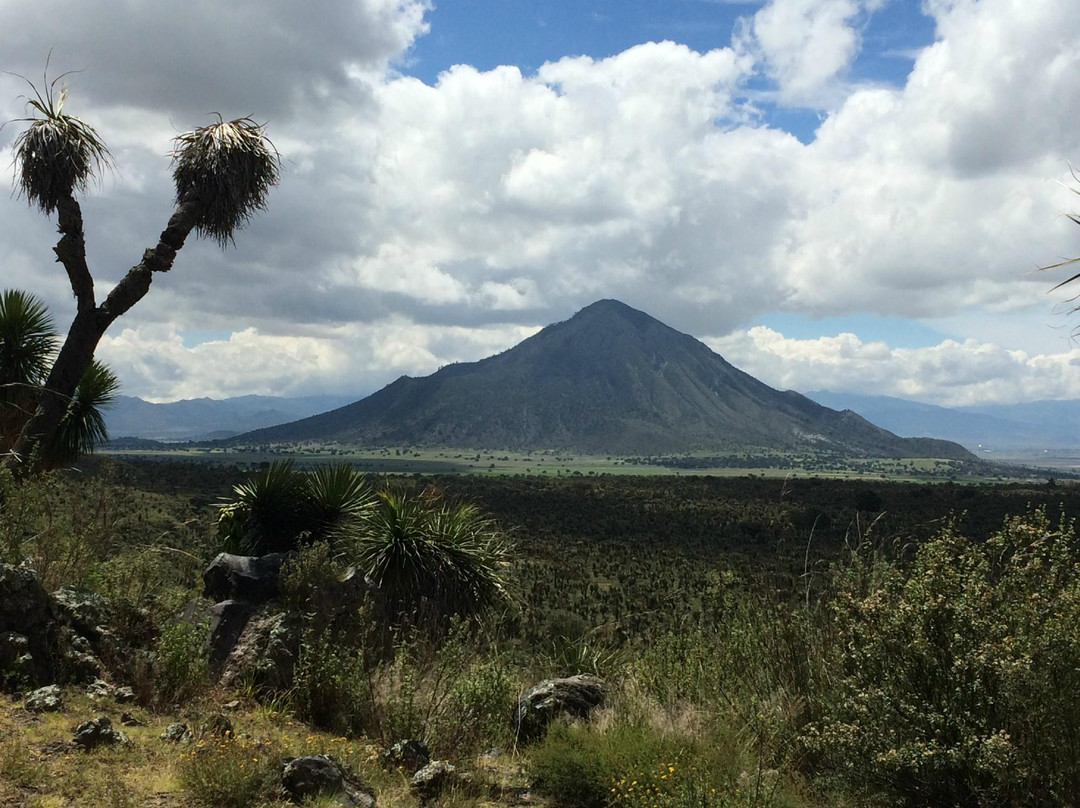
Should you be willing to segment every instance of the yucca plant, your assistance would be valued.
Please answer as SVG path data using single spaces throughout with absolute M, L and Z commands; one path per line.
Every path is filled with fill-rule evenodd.
M 34 296 L 19 290 L 9 289 L 0 293 L 0 449 L 5 451 L 11 446 L 25 422 L 36 407 L 38 395 L 55 351 L 55 342 L 58 337 L 51 318 L 42 302 Z
M 67 274 L 78 310 L 44 383 L 47 392 L 6 449 L 2 464 L 19 475 L 34 470 L 47 458 L 81 381 L 90 370 L 98 343 L 111 324 L 147 294 L 155 273 L 169 271 L 191 232 L 214 238 L 224 247 L 255 212 L 265 208 L 267 195 L 280 177 L 280 155 L 264 134 L 264 127 L 248 117 L 218 122 L 177 136 L 174 143 L 173 166 L 177 205 L 164 230 L 99 305 L 96 298 L 94 280 L 87 262 L 81 208 L 74 196 L 112 162 L 107 148 L 92 126 L 65 111 L 66 88 L 56 89 L 67 73 L 49 83 L 47 62 L 43 92 L 28 81 L 34 94 L 26 99 L 31 116 L 18 120 L 30 124 L 14 141 L 17 191 L 45 214 L 56 213 L 60 239 L 53 249 Z
M 351 554 L 378 590 L 387 613 L 383 616 L 391 623 L 415 625 L 431 617 L 438 624 L 452 616 L 476 616 L 506 598 L 504 575 L 511 547 L 496 524 L 472 505 L 448 503 L 438 495 L 387 491 L 379 493 L 377 506 L 353 540 Z
M 222 548 L 228 551 L 254 555 L 292 550 L 303 544 L 320 541 L 333 541 L 344 533 L 349 522 L 359 520 L 373 505 L 373 497 L 364 476 L 345 463 L 326 465 L 309 474 L 296 470 L 291 459 L 273 463 L 234 488 L 232 500 L 221 505 L 218 524 Z
M 54 465 L 71 462 L 81 456 L 89 453 L 108 440 L 108 434 L 102 410 L 112 404 L 120 387 L 119 380 L 109 368 L 98 360 L 94 360 L 79 383 L 59 427 L 50 443 L 44 448 L 47 464 Z
M 65 73 L 50 82 L 46 81 L 43 92 L 26 79 L 34 94 L 34 98 L 26 97 L 27 105 L 37 114 L 21 120 L 31 124 L 14 141 L 14 155 L 18 187 L 29 203 L 47 214 L 53 213 L 62 201 L 72 197 L 75 191 L 85 190 L 91 180 L 111 164 L 111 153 L 94 128 L 79 118 L 65 113 L 63 108 L 67 97 L 67 89 L 56 87 L 69 73 Z
M 5 290 L 0 295 L 0 450 L 8 451 L 22 427 L 38 406 L 50 364 L 56 353 L 59 336 L 43 303 L 36 297 L 20 290 Z M 50 440 L 38 448 L 42 465 L 53 466 L 73 461 L 105 442 L 108 436 L 102 410 L 112 403 L 119 388 L 118 379 L 104 364 L 94 361 L 81 380 L 69 402 L 58 429 Z
M 194 226 L 199 235 L 211 237 L 224 247 L 232 240 L 234 232 L 248 222 L 257 210 L 265 210 L 268 193 L 280 180 L 280 157 L 274 145 L 265 137 L 264 126 L 247 117 L 224 122 L 220 117 L 218 122 L 181 134 L 175 139 L 173 172 L 177 204 L 196 202 L 199 212 Z

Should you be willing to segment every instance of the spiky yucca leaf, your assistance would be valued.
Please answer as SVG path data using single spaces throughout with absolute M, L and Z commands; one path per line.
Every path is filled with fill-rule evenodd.
M 0 451 L 8 451 L 18 436 L 26 420 L 37 406 L 41 386 L 44 382 L 54 355 L 58 334 L 42 301 L 33 295 L 19 290 L 9 289 L 0 294 Z
M 503 578 L 509 555 L 509 545 L 494 523 L 473 506 L 449 504 L 438 497 L 380 491 L 378 505 L 354 540 L 353 551 L 361 567 L 378 588 L 388 610 L 387 620 L 400 624 L 413 623 L 428 616 L 441 620 L 455 615 L 474 616 L 505 598 Z
M 295 549 L 299 534 L 305 530 L 308 523 L 306 481 L 305 475 L 295 469 L 292 460 L 276 462 L 257 472 L 245 482 L 234 486 L 232 501 L 220 505 L 218 531 L 223 551 L 257 555 Z
M 213 238 L 223 247 L 231 241 L 236 230 L 242 228 L 258 210 L 264 210 L 270 189 L 278 183 L 280 174 L 280 155 L 264 133 L 264 126 L 246 117 L 230 121 L 223 120 L 179 135 L 175 140 L 173 155 L 173 171 L 177 203 L 194 202 L 200 206 L 195 230 L 201 235 Z
M 27 99 L 27 105 L 37 114 L 21 120 L 29 122 L 28 128 L 17 136 L 13 144 L 18 188 L 30 204 L 49 214 L 55 211 L 59 203 L 77 190 L 81 191 L 111 163 L 111 153 L 94 128 L 82 120 L 63 111 L 67 90 L 62 88 L 54 97 L 55 85 L 65 76 L 61 76 L 49 84 L 43 96 L 31 82 L 36 98 Z
M 50 465 L 72 462 L 107 442 L 108 435 L 102 410 L 112 404 L 120 387 L 119 380 L 109 368 L 98 360 L 94 360 L 81 379 L 50 446 L 45 449 Z
M 307 475 L 307 493 L 305 506 L 309 513 L 309 535 L 311 541 L 333 540 L 348 528 L 349 523 L 362 518 L 374 507 L 375 498 L 366 476 L 347 463 L 334 463 L 318 467 Z

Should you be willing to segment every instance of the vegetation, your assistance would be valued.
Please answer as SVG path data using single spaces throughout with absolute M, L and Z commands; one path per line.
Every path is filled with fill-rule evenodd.
M 56 354 L 59 336 L 43 303 L 34 296 L 18 290 L 8 289 L 0 293 L 0 453 L 10 451 L 28 417 L 36 408 L 41 397 L 50 364 Z M 107 434 L 102 410 L 112 402 L 119 387 L 118 379 L 106 366 L 95 360 L 89 366 L 76 388 L 51 443 L 39 446 L 40 464 L 50 467 L 72 462 L 106 442 Z
M 287 691 L 244 684 L 232 691 L 206 682 L 201 622 L 175 622 L 203 563 L 216 551 L 213 498 L 237 483 L 225 470 L 152 467 L 143 490 L 137 468 L 9 482 L 2 498 L 5 560 L 33 565 L 54 586 L 69 582 L 129 605 L 128 635 L 146 634 L 133 674 L 139 699 L 132 746 L 64 757 L 44 749 L 94 710 L 117 716 L 121 708 L 68 690 L 67 713 L 22 724 L 19 710 L 0 707 L 0 803 L 108 805 L 122 804 L 275 805 L 282 798 L 274 779 L 280 757 L 306 752 L 332 753 L 376 788 L 380 805 L 414 805 L 404 773 L 383 767 L 383 751 L 405 737 L 425 738 L 434 753 L 474 772 L 480 794 L 516 794 L 525 787 L 550 806 L 789 806 L 1070 805 L 1080 800 L 1080 755 L 1073 736 L 1079 717 L 1080 548 L 1069 518 L 1080 510 L 1080 490 L 1070 485 L 936 486 L 858 481 L 693 478 L 528 479 L 480 476 L 396 481 L 351 518 L 316 541 L 294 533 L 301 550 L 286 567 L 282 584 L 284 602 L 305 616 L 295 678 Z M 387 649 L 362 628 L 384 620 L 370 600 L 356 615 L 333 617 L 324 597 L 358 556 L 359 537 L 382 519 L 384 547 L 408 534 L 423 542 L 439 519 L 454 521 L 458 501 L 477 503 L 459 511 L 515 538 L 512 566 L 503 572 L 510 605 L 432 632 L 397 633 Z M 608 704 L 586 721 L 556 725 L 534 745 L 516 747 L 508 715 L 520 692 L 543 677 L 598 672 L 609 684 Z M 156 740 L 165 724 L 182 719 L 196 735 L 192 744 L 173 747 Z M 217 737 L 206 728 L 207 718 L 235 699 L 232 735 Z M 410 578 L 383 577 L 385 592 L 408 588 Z M 452 803 L 469 806 L 482 800 L 464 791 Z
M 255 212 L 265 207 L 267 195 L 279 179 L 279 155 L 260 126 L 248 118 L 211 124 L 177 136 L 173 156 L 173 174 L 176 187 L 176 208 L 159 239 L 98 305 L 86 256 L 81 208 L 75 197 L 111 163 L 108 149 L 92 126 L 65 111 L 66 89 L 57 87 L 67 74 L 48 82 L 47 69 L 42 91 L 27 80 L 35 96 L 27 100 L 30 116 L 21 121 L 29 125 L 14 141 L 14 158 L 17 190 L 46 215 L 56 213 L 61 237 L 54 250 L 67 275 L 78 306 L 76 315 L 46 377 L 35 407 L 24 419 L 16 441 L 6 448 L 5 466 L 23 471 L 37 448 L 61 445 L 70 448 L 70 434 L 56 438 L 72 401 L 81 407 L 75 390 L 91 368 L 98 343 L 109 326 L 147 294 L 155 272 L 169 271 L 192 229 L 225 245 Z M 37 452 L 36 464 L 48 466 L 48 452 Z

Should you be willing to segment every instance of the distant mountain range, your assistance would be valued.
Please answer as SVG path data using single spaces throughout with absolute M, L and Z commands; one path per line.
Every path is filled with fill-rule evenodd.
M 962 446 L 943 440 L 898 437 L 850 411 L 838 412 L 794 392 L 779 392 L 737 369 L 699 341 L 615 300 L 602 300 L 587 307 L 567 321 L 551 325 L 511 349 L 478 362 L 449 365 L 424 378 L 403 377 L 366 398 L 328 412 L 237 436 L 227 442 L 235 445 L 336 441 L 361 445 L 411 445 L 515 449 L 562 448 L 623 455 L 685 452 L 695 450 L 724 452 L 755 449 L 821 451 L 849 456 L 972 458 Z
M 285 423 L 339 407 L 355 399 L 341 396 L 320 396 L 289 398 L 250 395 L 220 400 L 205 398 L 158 404 L 127 396 L 119 396 L 114 404 L 104 411 L 108 433 L 113 440 L 129 437 L 169 442 L 211 440 L 225 438 L 264 427 Z
M 816 391 L 808 393 L 808 397 L 823 405 L 838 409 L 851 409 L 870 421 L 901 436 L 919 435 L 958 442 L 974 452 L 1027 452 L 1073 450 L 1080 449 L 1080 400 L 1047 400 L 1008 405 L 988 405 L 948 408 L 891 397 Z

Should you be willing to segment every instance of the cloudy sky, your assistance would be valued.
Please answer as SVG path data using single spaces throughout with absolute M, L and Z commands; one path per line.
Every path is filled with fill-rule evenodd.
M 1080 230 L 1063 215 L 1080 207 L 1069 161 L 1080 161 L 1080 6 L 1076 0 L 491 0 L 190 0 L 180 6 L 155 0 L 0 0 L 0 68 L 39 81 L 51 48 L 50 76 L 70 69 L 68 111 L 94 124 L 109 143 L 117 166 L 83 200 L 89 255 L 100 297 L 156 241 L 173 203 L 168 155 L 174 135 L 221 115 L 262 120 L 284 159 L 284 176 L 268 207 L 226 250 L 192 240 L 140 304 L 115 324 L 98 349 L 131 394 L 158 401 L 248 394 L 368 393 L 404 373 L 418 375 L 500 351 L 599 298 L 615 297 L 703 340 L 739 367 L 780 388 L 890 394 L 946 405 L 1080 397 L 1080 343 L 1069 340 L 1080 321 L 1040 266 L 1080 254 Z M 0 285 L 35 291 L 64 323 L 74 314 L 65 274 L 51 259 L 56 224 L 6 193 L 0 196 Z M 25 116 L 22 79 L 1 75 L 0 117 Z M 0 164 L 8 170 L 17 121 L 0 130 Z

